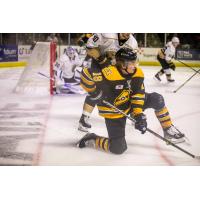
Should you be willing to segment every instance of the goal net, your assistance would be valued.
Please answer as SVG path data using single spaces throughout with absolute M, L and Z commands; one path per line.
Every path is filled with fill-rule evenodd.
M 41 95 L 48 94 L 53 94 L 53 87 L 54 83 L 53 74 L 53 65 L 56 59 L 56 45 L 55 43 L 45 42 L 37 42 L 33 50 L 27 65 L 24 70 L 19 80 L 15 89 L 14 88 L 14 92 L 24 94 L 37 94 Z

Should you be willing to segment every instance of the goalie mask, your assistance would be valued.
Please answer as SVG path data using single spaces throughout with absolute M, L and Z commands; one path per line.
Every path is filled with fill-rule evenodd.
M 75 55 L 75 49 L 73 47 L 69 46 L 66 50 L 67 51 L 65 51 L 67 55 L 71 58 L 73 58 Z

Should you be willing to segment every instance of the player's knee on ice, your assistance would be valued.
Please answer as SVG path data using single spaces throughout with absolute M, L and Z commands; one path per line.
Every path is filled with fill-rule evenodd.
M 119 137 L 121 138 L 114 138 L 110 140 L 110 144 L 109 149 L 111 153 L 116 154 L 120 154 L 124 153 L 127 149 L 127 145 L 126 141 L 124 137 Z

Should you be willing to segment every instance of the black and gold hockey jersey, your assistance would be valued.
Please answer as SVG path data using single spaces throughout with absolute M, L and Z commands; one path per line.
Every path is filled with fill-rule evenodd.
M 127 114 L 131 112 L 135 115 L 139 114 L 143 112 L 143 108 L 145 97 L 145 91 L 143 82 L 144 80 L 144 75 L 141 68 L 137 67 L 135 73 L 131 76 L 126 76 L 122 75 L 118 69 L 114 66 L 110 65 L 110 66 L 100 69 L 99 67 L 87 68 L 86 67 L 82 70 L 81 81 L 81 85 L 87 92 L 91 94 L 97 90 L 103 91 L 103 95 L 106 101 L 112 104 Z M 101 101 L 98 105 L 99 114 L 104 117 L 112 119 L 115 118 L 120 118 L 124 116 L 119 113 L 114 109 L 108 106 Z

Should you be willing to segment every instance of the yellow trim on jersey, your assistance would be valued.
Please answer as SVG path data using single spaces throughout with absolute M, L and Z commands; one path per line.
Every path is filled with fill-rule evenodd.
M 145 94 L 134 94 L 136 95 L 132 96 L 132 98 L 145 98 Z
M 105 118 L 113 119 L 125 117 L 123 116 L 125 115 L 116 113 L 112 113 L 106 114 L 108 113 L 99 113 L 99 115 Z M 130 110 L 130 108 L 126 109 L 128 110 L 123 111 L 126 115 Z
M 92 81 L 88 80 L 82 75 L 81 76 L 81 80 L 88 85 L 93 85 L 96 84 Z
M 144 78 L 144 74 L 141 68 L 140 67 L 136 67 L 136 73 L 131 77 L 134 78 L 139 77 Z
M 101 106 L 97 106 L 99 110 L 106 111 L 116 111 L 114 110 L 116 109 L 107 107 Z
M 81 83 L 80 84 L 80 85 L 84 90 L 88 92 L 92 92 L 95 91 L 96 87 L 91 88 L 87 88 L 86 86 Z
M 169 114 L 168 116 L 161 118 L 159 118 L 159 121 L 162 122 L 170 119 L 170 118 Z
M 125 78 L 121 76 L 121 75 L 115 66 L 109 65 L 111 66 L 105 67 L 107 68 L 102 69 L 102 73 L 103 73 L 105 78 L 110 81 L 125 80 Z
M 133 104 L 144 105 L 144 100 L 132 100 L 131 103 Z
M 89 69 L 85 67 L 84 66 L 83 71 L 86 75 L 91 81 L 93 80 L 91 75 L 88 70 Z
M 143 112 L 142 108 L 133 108 L 133 114 L 136 115 L 141 114 Z

